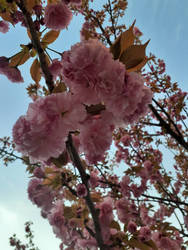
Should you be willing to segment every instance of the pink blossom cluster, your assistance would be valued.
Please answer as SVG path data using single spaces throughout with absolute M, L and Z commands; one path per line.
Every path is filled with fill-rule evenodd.
M 96 240 L 89 235 L 88 231 L 84 229 L 82 233 L 82 237 L 76 229 L 82 227 L 77 218 L 73 218 L 67 219 L 65 212 L 65 208 L 67 208 L 64 203 L 64 200 L 56 198 L 56 193 L 49 188 L 50 187 L 40 186 L 41 180 L 35 178 L 30 181 L 28 189 L 29 199 L 42 209 L 42 214 L 45 214 L 45 218 L 47 218 L 49 222 L 53 229 L 54 234 L 59 238 L 62 242 L 59 249 L 64 249 L 63 246 L 65 245 L 73 249 L 80 249 L 80 247 L 85 250 L 89 246 L 96 250 L 97 245 Z M 78 210 L 77 214 L 74 215 L 78 217 L 83 212 Z M 49 196 L 53 191 L 53 197 Z M 89 223 L 91 228 L 93 227 L 92 223 Z
M 0 57 L 0 74 L 2 74 L 6 76 L 10 81 L 15 82 L 23 82 L 23 79 L 20 72 L 17 67 L 10 67 L 9 64 L 9 59 L 3 56 L 4 57 Z
M 101 227 L 102 235 L 103 239 L 106 245 L 107 244 L 108 244 L 110 239 L 111 233 L 113 233 L 110 229 L 110 224 L 112 221 L 114 217 L 113 212 L 113 199 L 109 197 L 106 197 L 99 205 L 98 203 L 98 207 L 100 210 L 99 219 Z
M 178 232 L 176 230 L 175 235 L 175 239 L 172 239 L 170 238 L 166 235 L 161 232 L 154 232 L 152 235 L 152 240 L 156 243 L 157 247 L 161 250 L 178 250 L 182 249 L 181 246 L 182 240 L 179 236 Z
M 113 243 L 112 238 L 125 233 L 120 229 L 111 227 L 111 223 L 113 223 L 116 218 L 114 214 L 118 216 L 119 221 L 124 224 L 128 231 L 136 237 L 143 243 L 146 243 L 152 239 L 160 250 L 180 249 L 182 239 L 176 231 L 172 237 L 167 236 L 164 232 L 157 231 L 153 231 L 152 227 L 156 225 L 156 221 L 160 220 L 164 220 L 164 216 L 169 216 L 167 206 L 162 205 L 155 215 L 150 217 L 148 209 L 143 202 L 138 206 L 135 201 L 130 199 L 130 177 L 124 176 L 119 184 L 119 189 L 122 194 L 122 198 L 117 200 L 110 196 L 110 193 L 99 200 L 95 205 L 99 212 L 99 220 L 103 239 L 105 244 L 110 246 Z M 35 177 L 29 182 L 28 192 L 30 200 L 35 204 L 42 209 L 42 214 L 49 222 L 53 229 L 54 234 L 62 241 L 60 248 L 62 250 L 64 245 L 68 246 L 68 249 L 86 249 L 89 247 L 94 250 L 97 250 L 97 244 L 95 239 L 93 238 L 85 227 L 83 229 L 83 221 L 85 218 L 83 206 L 78 206 L 75 211 L 75 204 L 70 209 L 70 216 L 68 211 L 69 207 L 66 207 L 64 196 L 64 186 L 56 193 L 51 187 L 43 185 L 43 180 L 46 178 L 45 173 L 45 166 L 44 166 L 35 168 L 34 175 Z M 95 187 L 106 188 L 106 187 L 99 184 L 100 180 L 99 173 L 96 171 L 91 171 L 92 180 L 93 186 L 89 185 L 95 193 Z M 79 184 L 75 186 L 76 190 L 77 196 L 83 198 L 87 195 L 87 190 L 84 184 Z M 95 231 L 94 226 L 92 221 L 88 219 L 87 225 L 94 233 Z M 60 172 L 64 169 L 59 169 L 53 166 L 46 166 L 58 171 Z M 118 183 L 118 179 L 115 178 L 114 183 Z M 82 236 L 78 233 L 82 229 Z M 144 164 L 149 166 L 149 161 Z M 109 179 L 113 182 L 113 177 Z M 187 218 L 185 218 L 185 223 L 187 223 Z
M 72 18 L 72 13 L 68 6 L 62 1 L 63 2 L 48 4 L 45 9 L 44 22 L 47 28 L 53 29 L 56 30 L 60 30 L 66 28 L 69 24 Z
M 134 202 L 131 202 L 125 197 L 116 201 L 115 205 L 117 212 L 118 218 L 122 223 L 126 224 L 130 221 L 135 221 L 138 215 L 138 210 Z
M 77 193 L 78 197 L 82 198 L 86 196 L 87 196 L 87 190 L 85 185 L 83 184 L 78 184 L 77 189 Z
M 114 121 L 115 125 L 128 124 L 137 121 L 139 117 L 147 112 L 149 103 L 151 102 L 152 96 L 150 89 L 145 86 L 143 78 L 138 73 L 127 73 L 123 64 L 118 60 L 114 60 L 108 48 L 107 48 L 97 40 L 91 38 L 90 40 L 79 43 L 71 47 L 71 50 L 64 53 L 62 61 L 62 73 L 68 86 L 74 94 L 78 95 L 84 104 L 92 104 L 104 102 L 106 109 L 114 115 Z
M 80 31 L 80 39 L 81 41 L 88 40 L 88 35 L 91 38 L 96 38 L 96 40 L 99 36 L 100 35 L 96 32 L 94 24 L 90 23 L 92 22 L 85 21 L 82 26 L 82 29 Z
M 80 128 L 80 149 L 79 147 L 80 152 L 84 152 L 87 160 L 90 163 L 96 163 L 100 161 L 104 160 L 104 152 L 109 149 L 112 142 L 112 134 L 114 127 L 111 121 L 110 113 L 109 113 L 105 111 L 100 113 L 102 114 L 98 116 L 92 116 L 88 118 Z
M 62 153 L 65 148 L 65 143 L 67 136 L 70 131 L 79 131 L 79 152 L 84 152 L 87 162 L 93 164 L 98 162 L 104 160 L 104 153 L 109 149 L 112 142 L 112 134 L 115 127 L 131 123 L 137 121 L 139 117 L 147 112 L 147 105 L 151 102 L 152 94 L 149 88 L 145 87 L 143 79 L 138 73 L 127 73 L 123 64 L 117 60 L 115 61 L 108 49 L 97 40 L 90 39 L 89 41 L 84 41 L 73 46 L 70 51 L 64 52 L 62 61 L 54 60 L 49 68 L 52 74 L 54 79 L 58 76 L 62 76 L 69 89 L 69 92 L 60 93 L 37 99 L 35 102 L 30 104 L 26 115 L 19 118 L 13 129 L 13 137 L 16 145 L 16 149 L 23 154 L 29 156 L 32 162 L 49 160 L 52 157 L 57 157 Z M 106 108 L 97 115 L 87 114 L 85 106 L 98 104 L 103 102 Z
M 28 188 L 28 195 L 30 200 L 35 204 L 42 209 L 42 214 L 45 218 L 46 216 L 52 207 L 52 202 L 54 198 L 54 193 L 48 186 L 44 186 L 42 182 L 42 179 L 37 178 L 33 178 L 29 183 Z
M 122 92 L 124 88 L 125 66 L 118 61 L 113 61 L 112 55 L 106 47 L 97 40 L 91 39 L 88 41 L 84 41 L 72 46 L 70 51 L 64 52 L 62 62 L 62 73 L 66 82 L 66 83 L 73 93 L 80 96 L 82 102 L 86 104 L 96 104 L 116 96 Z
M 166 106 L 167 106 L 170 116 L 175 120 L 177 124 L 177 126 L 181 131 L 181 124 L 178 124 L 177 122 L 184 120 L 186 120 L 187 117 L 183 114 L 180 114 L 180 107 L 183 108 L 185 106 L 184 101 L 185 103 L 188 98 L 188 92 L 184 92 L 180 89 L 177 89 L 177 91 L 167 99 L 164 100 Z
M 13 134 L 14 142 L 16 145 L 16 150 L 20 152 L 25 155 L 29 156 L 32 162 L 41 161 L 47 161 L 51 157 L 57 157 L 64 151 L 65 147 L 65 141 L 67 137 L 69 131 L 73 130 L 73 131 L 79 128 L 79 123 L 84 119 L 86 114 L 82 106 L 76 100 L 72 98 L 71 94 L 67 93 L 60 93 L 56 94 L 53 94 L 49 96 L 39 98 L 34 102 L 29 105 L 28 110 L 26 115 L 19 118 L 13 128 Z

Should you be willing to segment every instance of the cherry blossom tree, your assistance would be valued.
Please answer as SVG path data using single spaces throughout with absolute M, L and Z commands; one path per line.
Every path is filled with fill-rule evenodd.
M 126 0 L 108 1 L 95 11 L 93 1 L 83 0 L 14 0 L 8 1 L 0 0 L 0 32 L 5 33 L 9 31 L 9 26 L 21 23 L 28 35 L 30 42 L 21 46 L 21 51 L 10 57 L 0 56 L 0 73 L 16 84 L 24 81 L 18 66 L 33 58 L 30 70 L 31 77 L 34 83 L 27 86 L 27 93 L 32 98 L 26 114 L 22 114 L 13 127 L 12 139 L 5 137 L 1 139 L 0 155 L 6 165 L 16 160 L 21 160 L 27 166 L 27 170 L 32 177 L 28 186 L 28 196 L 32 203 L 40 208 L 42 217 L 49 221 L 55 235 L 62 241 L 59 249 L 118 249 L 151 249 L 168 250 L 186 249 L 188 232 L 187 172 L 188 156 L 187 128 L 186 124 L 188 112 L 186 107 L 187 93 L 180 89 L 166 73 L 165 62 L 152 54 L 146 55 L 146 49 L 149 41 L 141 42 L 142 32 L 137 28 L 134 20 L 130 27 L 121 24 L 121 19 L 124 15 L 128 4 Z M 85 21 L 80 32 L 80 41 L 72 45 L 69 50 L 59 52 L 49 47 L 59 36 L 62 29 L 68 29 L 73 15 L 82 15 Z M 173 165 L 170 172 L 163 164 L 163 145 L 173 153 Z M 9 243 L 17 249 L 26 249 L 31 246 L 22 244 L 13 236 Z M 26 224 L 26 231 L 32 239 L 30 224 Z M 177 221 L 175 226 L 172 219 L 174 215 Z

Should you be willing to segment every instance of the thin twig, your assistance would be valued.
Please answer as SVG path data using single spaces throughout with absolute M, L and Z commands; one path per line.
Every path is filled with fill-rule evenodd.
M 156 199 L 157 200 L 170 202 L 175 203 L 177 205 L 178 202 L 179 204 L 182 205 L 188 206 L 188 203 L 176 200 L 165 198 L 157 197 L 149 195 L 142 194 L 142 196 L 147 197 L 145 198 Z
M 117 37 L 116 34 L 116 30 L 114 22 L 113 14 L 112 11 L 111 2 L 112 1 L 108 0 L 109 8 L 109 12 L 112 25 L 112 27 L 114 35 L 115 41 Z
M 97 23 L 99 27 L 102 32 L 102 33 L 105 37 L 107 42 L 111 47 L 112 43 L 109 37 L 107 37 L 105 31 L 103 27 L 98 19 L 98 17 L 97 19 L 94 15 L 90 14 L 90 17 L 94 19 Z

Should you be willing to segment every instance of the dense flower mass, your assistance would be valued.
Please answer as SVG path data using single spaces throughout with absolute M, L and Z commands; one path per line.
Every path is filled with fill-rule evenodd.
M 59 3 L 55 4 L 48 4 L 46 8 L 45 9 L 45 13 L 44 20 L 46 27 L 56 30 L 60 30 L 66 28 L 69 24 L 72 18 L 72 13 L 71 11 L 66 4 L 62 3 Z
M 148 104 L 151 103 L 152 99 L 152 93 L 150 89 L 144 85 L 144 80 L 140 74 L 136 73 L 126 73 L 123 92 L 118 96 L 114 98 L 107 100 L 107 108 L 108 106 L 115 115 L 116 113 L 116 120 L 117 124 L 123 125 L 124 124 L 129 124 L 134 122 L 138 120 L 140 116 L 145 115 L 148 110 Z
M 140 74 L 136 73 L 127 73 L 123 64 L 117 60 L 114 60 L 109 50 L 96 39 L 91 39 L 77 44 L 71 47 L 71 50 L 66 52 L 63 54 L 62 65 L 63 68 L 62 73 L 68 86 L 69 86 L 72 92 L 80 96 L 80 99 L 87 104 L 93 104 L 101 102 L 104 102 L 108 110 L 113 113 L 116 118 L 116 124 L 120 125 L 132 123 L 138 120 L 139 117 L 147 112 L 148 108 L 148 103 L 150 103 L 152 98 L 152 93 L 149 88 L 144 85 L 144 81 Z
M 0 157 L 6 165 L 16 159 L 22 159 L 31 175 L 28 187 L 28 198 L 41 209 L 41 214 L 50 224 L 56 237 L 61 241 L 59 250 L 94 250 L 103 249 L 120 250 L 124 249 L 135 250 L 142 249 L 175 250 L 186 249 L 187 243 L 188 215 L 187 192 L 188 188 L 187 131 L 186 120 L 188 114 L 186 104 L 188 93 L 182 91 L 165 72 L 166 68 L 165 62 L 151 54 L 147 58 L 145 50 L 149 41 L 143 45 L 139 39 L 142 33 L 133 23 L 128 29 L 120 20 L 126 11 L 128 0 L 107 1 L 100 10 L 99 1 L 87 0 L 70 0 L 26 1 L 0 0 L 0 32 L 5 33 L 9 30 L 9 25 L 14 25 L 19 22 L 28 34 L 30 41 L 27 45 L 21 44 L 21 49 L 14 55 L 0 57 L 0 72 L 13 82 L 24 82 L 18 67 L 30 59 L 34 59 L 30 72 L 34 82 L 27 86 L 27 91 L 32 100 L 25 115 L 21 116 L 13 127 L 13 143 L 6 137 L 0 139 Z M 67 51 L 58 51 L 50 45 L 59 37 L 60 29 L 68 29 L 73 14 L 85 19 L 80 32 L 80 42 L 74 45 Z M 32 242 L 33 236 L 27 222 L 25 229 L 28 244 L 23 245 L 14 237 L 10 237 L 10 245 L 24 250 L 30 246 L 37 250 Z M 174 154 L 172 169 L 163 165 L 166 152 L 160 151 L 164 145 Z M 152 114 L 138 120 L 147 113 L 149 106 Z M 23 154 L 20 158 L 15 154 L 14 149 Z M 71 45 L 64 31 L 63 39 Z M 153 100 L 150 88 L 157 94 Z M 54 59 L 52 52 L 62 57 Z M 48 87 L 43 86 L 44 81 Z
M 42 161 L 47 160 L 51 157 L 57 157 L 62 153 L 65 148 L 65 141 L 69 132 L 77 130 L 80 132 L 79 139 L 80 141 L 79 152 L 84 152 L 87 162 L 93 164 L 103 160 L 105 151 L 109 149 L 112 142 L 112 132 L 116 126 L 133 123 L 142 115 L 146 113 L 148 104 L 151 102 L 152 95 L 150 89 L 145 87 L 143 78 L 138 73 L 127 73 L 123 64 L 117 60 L 115 61 L 108 49 L 97 40 L 90 39 L 77 44 L 72 47 L 70 51 L 64 52 L 62 61 L 54 60 L 49 67 L 54 79 L 62 74 L 66 83 L 72 94 L 69 93 L 53 94 L 44 98 L 38 98 L 38 100 L 30 105 L 26 116 L 22 116 L 15 125 L 13 131 L 14 141 L 16 145 L 16 149 L 24 154 L 30 156 L 31 161 Z M 106 110 L 97 115 L 88 115 L 87 120 L 84 105 L 98 104 L 103 102 Z M 6 58 L 1 57 L 0 71 L 5 72 L 7 65 Z
M 69 131 L 77 129 L 79 125 L 79 121 L 83 120 L 85 116 L 85 112 L 81 105 L 77 104 L 75 99 L 72 99 L 70 94 L 62 93 L 57 94 L 53 94 L 49 96 L 43 98 L 39 98 L 34 102 L 30 104 L 27 112 L 26 116 L 21 116 L 16 123 L 13 129 L 13 138 L 16 145 L 16 149 L 20 152 L 24 154 L 29 156 L 31 161 L 42 161 L 47 160 L 51 157 L 58 157 L 62 153 L 65 148 L 65 141 Z
M 91 40 L 81 42 L 71 47 L 71 50 L 64 53 L 62 62 L 63 68 L 62 72 L 66 82 L 73 92 L 74 93 L 79 95 L 86 104 L 92 104 L 105 100 L 103 99 L 111 98 L 111 96 L 116 96 L 122 92 L 124 87 L 124 83 L 125 69 L 124 65 L 118 61 L 114 61 L 112 55 L 106 47 L 97 40 L 93 39 L 89 39 Z

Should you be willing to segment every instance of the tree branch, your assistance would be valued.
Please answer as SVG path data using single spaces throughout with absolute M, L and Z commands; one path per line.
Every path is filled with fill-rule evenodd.
M 95 207 L 92 200 L 90 193 L 88 182 L 88 176 L 86 173 L 79 156 L 74 146 L 72 138 L 71 133 L 69 133 L 67 142 L 66 143 L 67 150 L 74 165 L 78 170 L 80 174 L 83 183 L 86 187 L 87 191 L 87 195 L 88 196 L 84 197 L 87 205 L 88 206 L 91 213 L 94 224 L 95 230 L 95 237 L 99 247 L 101 250 L 105 250 L 109 249 L 109 247 L 107 248 L 104 244 L 102 237 L 101 226 L 100 228 L 99 217 L 99 213 L 97 209 Z
M 152 104 L 149 104 L 149 107 L 157 119 L 160 123 L 162 127 L 166 130 L 166 133 L 170 135 L 182 146 L 187 150 L 188 150 L 188 143 L 186 143 L 182 136 L 178 135 L 170 128 L 169 124 L 165 122 L 161 116 L 160 116 L 158 112 Z
M 171 202 L 176 204 L 177 206 L 177 203 L 181 205 L 183 205 L 188 206 L 188 203 L 177 200 L 170 199 L 159 197 L 157 197 L 149 195 L 142 194 L 142 196 L 147 198 L 154 199 L 161 201 Z
M 31 34 L 33 47 L 35 48 L 38 54 L 42 71 L 43 71 L 46 83 L 50 92 L 52 92 L 54 87 L 52 75 L 49 70 L 48 67 L 46 60 L 46 56 L 42 47 L 36 31 L 35 28 L 31 15 L 27 10 L 25 6 L 25 0 L 21 0 L 16 2 L 23 14 L 28 27 Z

